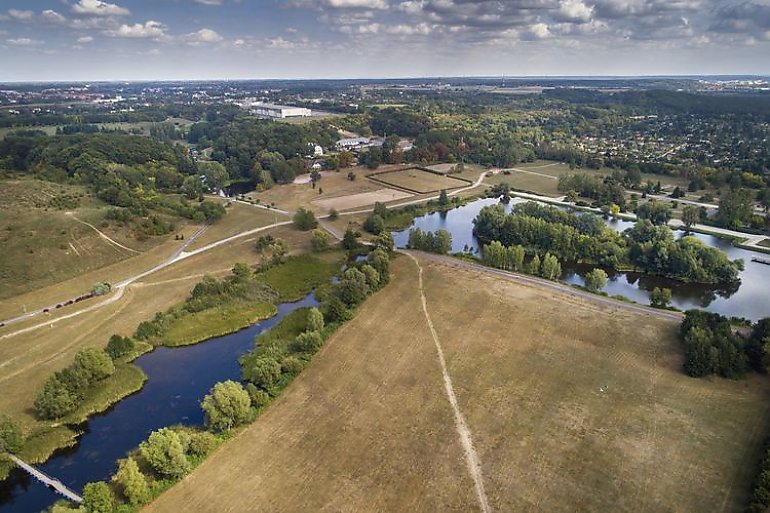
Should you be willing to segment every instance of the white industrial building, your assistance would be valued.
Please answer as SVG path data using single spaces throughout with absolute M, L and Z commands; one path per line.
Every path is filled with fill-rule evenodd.
M 310 109 L 300 107 L 276 105 L 274 104 L 253 104 L 251 107 L 251 113 L 257 116 L 272 119 L 282 119 L 292 117 L 309 117 L 313 114 Z

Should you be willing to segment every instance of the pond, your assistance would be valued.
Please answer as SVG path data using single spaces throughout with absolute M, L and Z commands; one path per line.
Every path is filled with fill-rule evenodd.
M 202 425 L 205 418 L 199 404 L 215 383 L 230 379 L 240 382 L 241 374 L 238 358 L 254 348 L 254 337 L 269 329 L 295 309 L 319 305 L 313 292 L 299 302 L 279 304 L 277 315 L 238 332 L 195 345 L 176 348 L 158 348 L 134 361 L 147 375 L 148 379 L 143 389 L 118 403 L 109 410 L 90 419 L 85 426 L 85 431 L 75 447 L 59 451 L 44 464 L 37 466 L 40 470 L 60 480 L 67 486 L 79 493 L 88 482 L 108 479 L 116 471 L 116 461 L 138 446 L 154 430 L 175 424 Z M 0 483 L 0 512 L 17 513 L 36 513 L 48 507 L 61 497 L 20 470 L 14 470 L 8 479 Z
M 656 287 L 663 287 L 672 289 L 672 305 L 683 310 L 698 308 L 728 316 L 744 317 L 753 321 L 770 316 L 770 301 L 767 296 L 770 289 L 770 266 L 751 261 L 758 253 L 734 247 L 728 240 L 704 234 L 693 234 L 710 246 L 720 249 L 732 259 L 744 259 L 745 270 L 740 274 L 740 283 L 725 285 L 707 285 L 691 284 L 635 272 L 617 272 L 606 268 L 609 279 L 608 285 L 602 290 L 610 295 L 621 295 L 641 304 L 648 304 L 651 291 Z M 426 231 L 445 229 L 452 234 L 452 252 L 470 251 L 480 257 L 480 242 L 472 235 L 473 221 L 483 207 L 499 203 L 498 199 L 481 199 L 447 212 L 439 212 L 416 218 L 411 228 L 393 234 L 397 247 L 406 247 L 409 229 L 416 227 Z M 568 263 L 562 263 L 563 273 L 560 279 L 568 284 L 583 285 L 585 275 L 597 266 Z M 634 222 L 607 220 L 605 224 L 619 231 L 630 228 Z M 508 212 L 513 205 L 528 200 L 513 199 L 505 208 Z M 674 236 L 681 237 L 685 233 L 681 231 L 676 231 Z

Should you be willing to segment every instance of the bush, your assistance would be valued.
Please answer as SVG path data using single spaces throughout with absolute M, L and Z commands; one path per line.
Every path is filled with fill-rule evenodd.
M 88 380 L 89 384 L 93 382 L 102 380 L 112 375 L 115 371 L 114 363 L 108 354 L 104 351 L 94 347 L 82 349 L 76 354 L 74 364 L 75 368 L 82 370 Z
M 280 378 L 281 372 L 280 364 L 273 358 L 269 357 L 261 357 L 256 359 L 252 365 L 244 370 L 244 379 L 251 382 L 265 390 L 272 388 Z
M 295 340 L 295 346 L 299 351 L 307 353 L 313 353 L 319 349 L 323 343 L 322 335 L 316 331 L 308 331 L 300 334 Z
M 130 337 L 122 337 L 118 335 L 113 335 L 110 339 L 107 345 L 106 352 L 110 357 L 111 359 L 115 360 L 132 352 L 135 348 L 135 343 Z
M 262 407 L 268 404 L 270 400 L 270 396 L 265 392 L 259 389 L 252 383 L 248 383 L 246 386 L 246 389 L 249 394 L 251 401 L 252 406 L 256 408 Z
M 187 450 L 188 453 L 195 456 L 204 456 L 211 452 L 217 446 L 217 440 L 215 436 L 207 432 L 198 432 L 190 434 Z
M 20 425 L 15 421 L 6 415 L 2 415 L 0 418 L 0 453 L 7 452 L 14 454 L 22 448 L 24 441 Z
M 318 223 L 313 212 L 301 206 L 296 212 L 293 218 L 294 226 L 300 230 L 304 231 L 308 231 L 313 229 L 317 227 Z
M 298 358 L 294 356 L 286 356 L 281 361 L 281 369 L 283 374 L 287 374 L 292 376 L 296 376 L 304 369 L 305 365 L 303 361 Z
M 83 504 L 87 513 L 112 513 L 114 508 L 114 499 L 110 486 L 103 482 L 87 483 L 83 490 Z
M 322 251 L 328 248 L 329 244 L 330 238 L 329 234 L 325 231 L 321 229 L 314 229 L 312 233 L 311 244 L 314 251 Z

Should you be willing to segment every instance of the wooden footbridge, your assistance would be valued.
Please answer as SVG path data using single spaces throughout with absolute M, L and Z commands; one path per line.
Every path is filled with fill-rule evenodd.
M 78 503 L 82 503 L 83 499 L 78 495 L 67 487 L 57 479 L 52 478 L 34 467 L 26 463 L 14 455 L 8 454 L 6 456 L 22 469 L 34 478 L 65 497 L 69 500 Z

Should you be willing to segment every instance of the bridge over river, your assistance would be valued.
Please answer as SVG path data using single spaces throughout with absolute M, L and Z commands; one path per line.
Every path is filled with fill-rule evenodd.
M 22 469 L 34 478 L 65 497 L 69 500 L 78 503 L 82 503 L 84 499 L 68 488 L 60 481 L 47 475 L 13 455 L 7 454 L 6 456 Z

